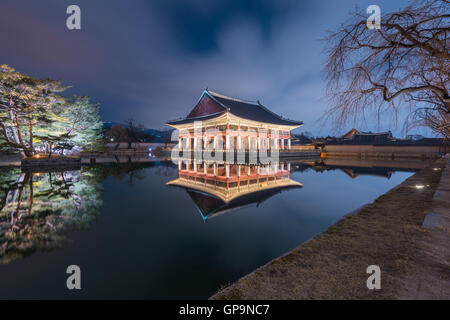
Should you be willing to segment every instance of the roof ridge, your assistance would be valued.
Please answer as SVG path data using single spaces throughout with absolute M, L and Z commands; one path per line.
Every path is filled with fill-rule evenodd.
M 206 89 L 207 92 L 215 96 L 230 100 L 251 104 L 257 106 L 260 104 L 256 101 L 246 100 L 229 96 L 213 91 L 209 89 Z

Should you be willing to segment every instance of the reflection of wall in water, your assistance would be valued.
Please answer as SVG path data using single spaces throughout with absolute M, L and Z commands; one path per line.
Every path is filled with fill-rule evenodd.
M 383 177 L 389 179 L 393 172 L 415 172 L 428 166 L 433 162 L 428 160 L 423 160 L 411 159 L 407 161 L 397 160 L 356 159 L 334 158 L 328 158 L 315 161 L 295 161 L 291 163 L 292 172 L 302 172 L 313 169 L 316 172 L 323 172 L 333 170 L 339 170 L 345 173 L 352 178 L 356 178 L 362 175 L 369 175 Z

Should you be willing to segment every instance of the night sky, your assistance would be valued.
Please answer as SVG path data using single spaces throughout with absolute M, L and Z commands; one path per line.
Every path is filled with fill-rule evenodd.
M 163 129 L 165 122 L 188 114 L 205 88 L 222 93 L 251 100 L 259 100 L 273 111 L 289 118 L 304 121 L 305 125 L 302 129 L 317 135 L 334 134 L 329 125 L 322 127 L 319 121 L 326 108 L 324 76 L 321 72 L 324 61 L 324 44 L 321 40 L 326 34 L 348 19 L 348 14 L 357 5 L 365 10 L 370 3 L 381 6 L 382 14 L 405 6 L 406 1 L 315 0 L 307 1 L 233 1 L 229 0 L 151 1 L 130 1 L 0 0 L 0 64 L 6 63 L 19 71 L 41 78 L 48 77 L 62 80 L 73 87 L 66 93 L 92 96 L 92 101 L 100 103 L 102 119 L 106 121 L 122 122 L 131 116 L 147 127 Z M 81 30 L 68 30 L 66 26 L 66 9 L 71 3 L 81 7 Z M 397 135 L 401 135 L 402 122 L 395 128 L 387 117 L 379 128 L 376 122 L 359 125 L 360 129 L 376 131 L 390 129 Z

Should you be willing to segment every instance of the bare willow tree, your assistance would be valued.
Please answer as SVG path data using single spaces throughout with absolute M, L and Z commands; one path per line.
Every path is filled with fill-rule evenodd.
M 380 124 L 381 116 L 389 112 L 396 118 L 402 109 L 406 109 L 408 114 L 405 124 L 406 131 L 413 126 L 427 126 L 436 133 L 450 138 L 450 99 L 449 95 L 450 79 L 450 37 L 450 0 L 424 0 L 411 2 L 404 10 L 382 15 L 379 29 L 369 29 L 367 25 L 367 15 L 357 9 L 351 15 L 349 22 L 341 27 L 337 32 L 333 32 L 325 39 L 327 44 L 327 62 L 324 69 L 327 81 L 327 94 L 332 104 L 325 117 L 333 121 L 337 129 L 341 129 L 350 122 L 356 123 L 368 116 L 376 116 Z

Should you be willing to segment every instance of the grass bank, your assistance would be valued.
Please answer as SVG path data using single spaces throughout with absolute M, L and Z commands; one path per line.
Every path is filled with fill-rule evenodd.
M 326 231 L 283 256 L 274 260 L 213 295 L 210 299 L 391 299 L 414 298 L 450 298 L 450 249 L 450 230 L 423 227 L 424 218 L 433 210 L 433 197 L 440 183 L 441 174 L 447 163 L 448 159 L 439 159 L 433 165 L 418 172 L 355 214 L 345 217 Z M 381 290 L 369 290 L 366 285 L 368 275 L 365 271 L 369 265 L 378 265 L 381 269 Z M 449 214 L 449 206 L 443 204 L 443 212 Z

